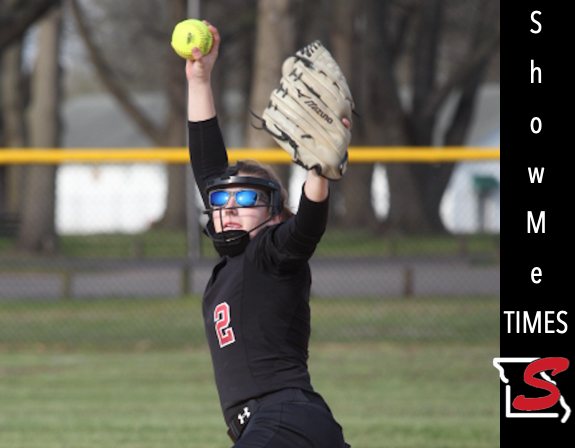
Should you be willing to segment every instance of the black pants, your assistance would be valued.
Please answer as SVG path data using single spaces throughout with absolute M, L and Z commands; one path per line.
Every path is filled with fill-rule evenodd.
M 290 389 L 285 391 L 282 401 L 262 405 L 248 423 L 242 435 L 233 448 L 345 448 L 350 446 L 345 443 L 341 426 L 336 421 L 326 405 L 312 402 L 298 389 Z

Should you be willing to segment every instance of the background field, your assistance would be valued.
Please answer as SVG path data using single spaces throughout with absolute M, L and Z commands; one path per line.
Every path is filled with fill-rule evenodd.
M 111 447 L 231 447 L 225 433 L 200 316 L 200 299 L 195 296 L 177 300 L 110 300 L 48 304 L 37 302 L 0 304 L 0 448 Z M 310 353 L 310 366 L 314 387 L 325 396 L 353 448 L 410 447 L 499 447 L 499 380 L 491 360 L 499 354 L 499 298 L 432 299 L 312 299 L 313 332 Z
M 495 263 L 499 261 L 500 239 L 499 234 L 475 234 L 416 236 L 403 237 L 399 235 L 395 236 L 378 237 L 366 231 L 347 231 L 328 230 L 317 249 L 315 257 L 377 257 L 400 256 L 467 256 Z M 154 229 L 145 232 L 134 234 L 63 235 L 60 239 L 60 257 L 65 258 L 142 259 L 158 259 L 185 257 L 189 254 L 186 231 Z M 13 238 L 4 238 L 0 235 L 0 260 L 27 256 L 15 250 L 16 242 Z M 209 238 L 200 238 L 202 256 L 218 258 Z

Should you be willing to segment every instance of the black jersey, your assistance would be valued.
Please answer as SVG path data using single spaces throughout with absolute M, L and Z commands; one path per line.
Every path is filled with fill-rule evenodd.
M 309 301 L 311 277 L 308 261 L 327 226 L 328 200 L 318 203 L 310 201 L 302 194 L 298 213 L 283 223 L 262 228 L 250 242 L 243 253 L 233 257 L 223 256 L 215 267 L 204 294 L 203 303 L 203 314 L 206 334 L 211 354 L 217 387 L 225 420 L 229 421 L 234 407 L 249 400 L 281 389 L 294 387 L 313 392 L 307 364 L 310 333 L 310 314 Z M 190 149 L 191 160 L 200 192 L 211 178 L 223 174 L 227 167 L 227 157 L 216 118 L 203 122 L 189 123 Z

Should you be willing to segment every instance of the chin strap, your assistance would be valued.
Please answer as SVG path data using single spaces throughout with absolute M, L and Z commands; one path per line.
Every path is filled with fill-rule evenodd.
M 212 241 L 216 241 L 221 242 L 228 244 L 233 242 L 242 238 L 244 234 L 248 235 L 252 232 L 260 228 L 272 220 L 278 213 L 275 213 L 268 218 L 264 221 L 255 227 L 248 231 L 240 230 L 235 230 L 219 232 L 212 234 L 211 233 L 207 225 L 205 229 L 207 235 Z M 223 220 L 220 212 L 220 225 L 223 230 Z M 259 207 L 270 207 L 265 205 L 263 206 L 256 206 Z M 237 234 L 241 231 L 241 235 Z M 239 207 L 231 207 L 234 208 L 241 208 Z
M 233 230 L 215 233 L 210 231 L 210 224 L 213 228 L 213 221 L 205 227 L 204 231 L 213 243 L 216 250 L 221 256 L 235 256 L 243 253 L 250 241 L 250 233 L 262 227 L 273 219 L 278 213 L 277 212 L 255 227 L 248 231 L 242 230 Z M 220 222 L 223 229 L 223 221 L 220 212 Z

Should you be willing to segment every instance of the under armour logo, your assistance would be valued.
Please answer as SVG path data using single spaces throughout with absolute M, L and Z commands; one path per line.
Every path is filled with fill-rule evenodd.
M 245 419 L 249 419 L 249 418 L 251 415 L 249 411 L 248 407 L 244 407 L 243 414 L 242 413 L 238 414 L 238 418 L 242 426 L 244 425 Z

